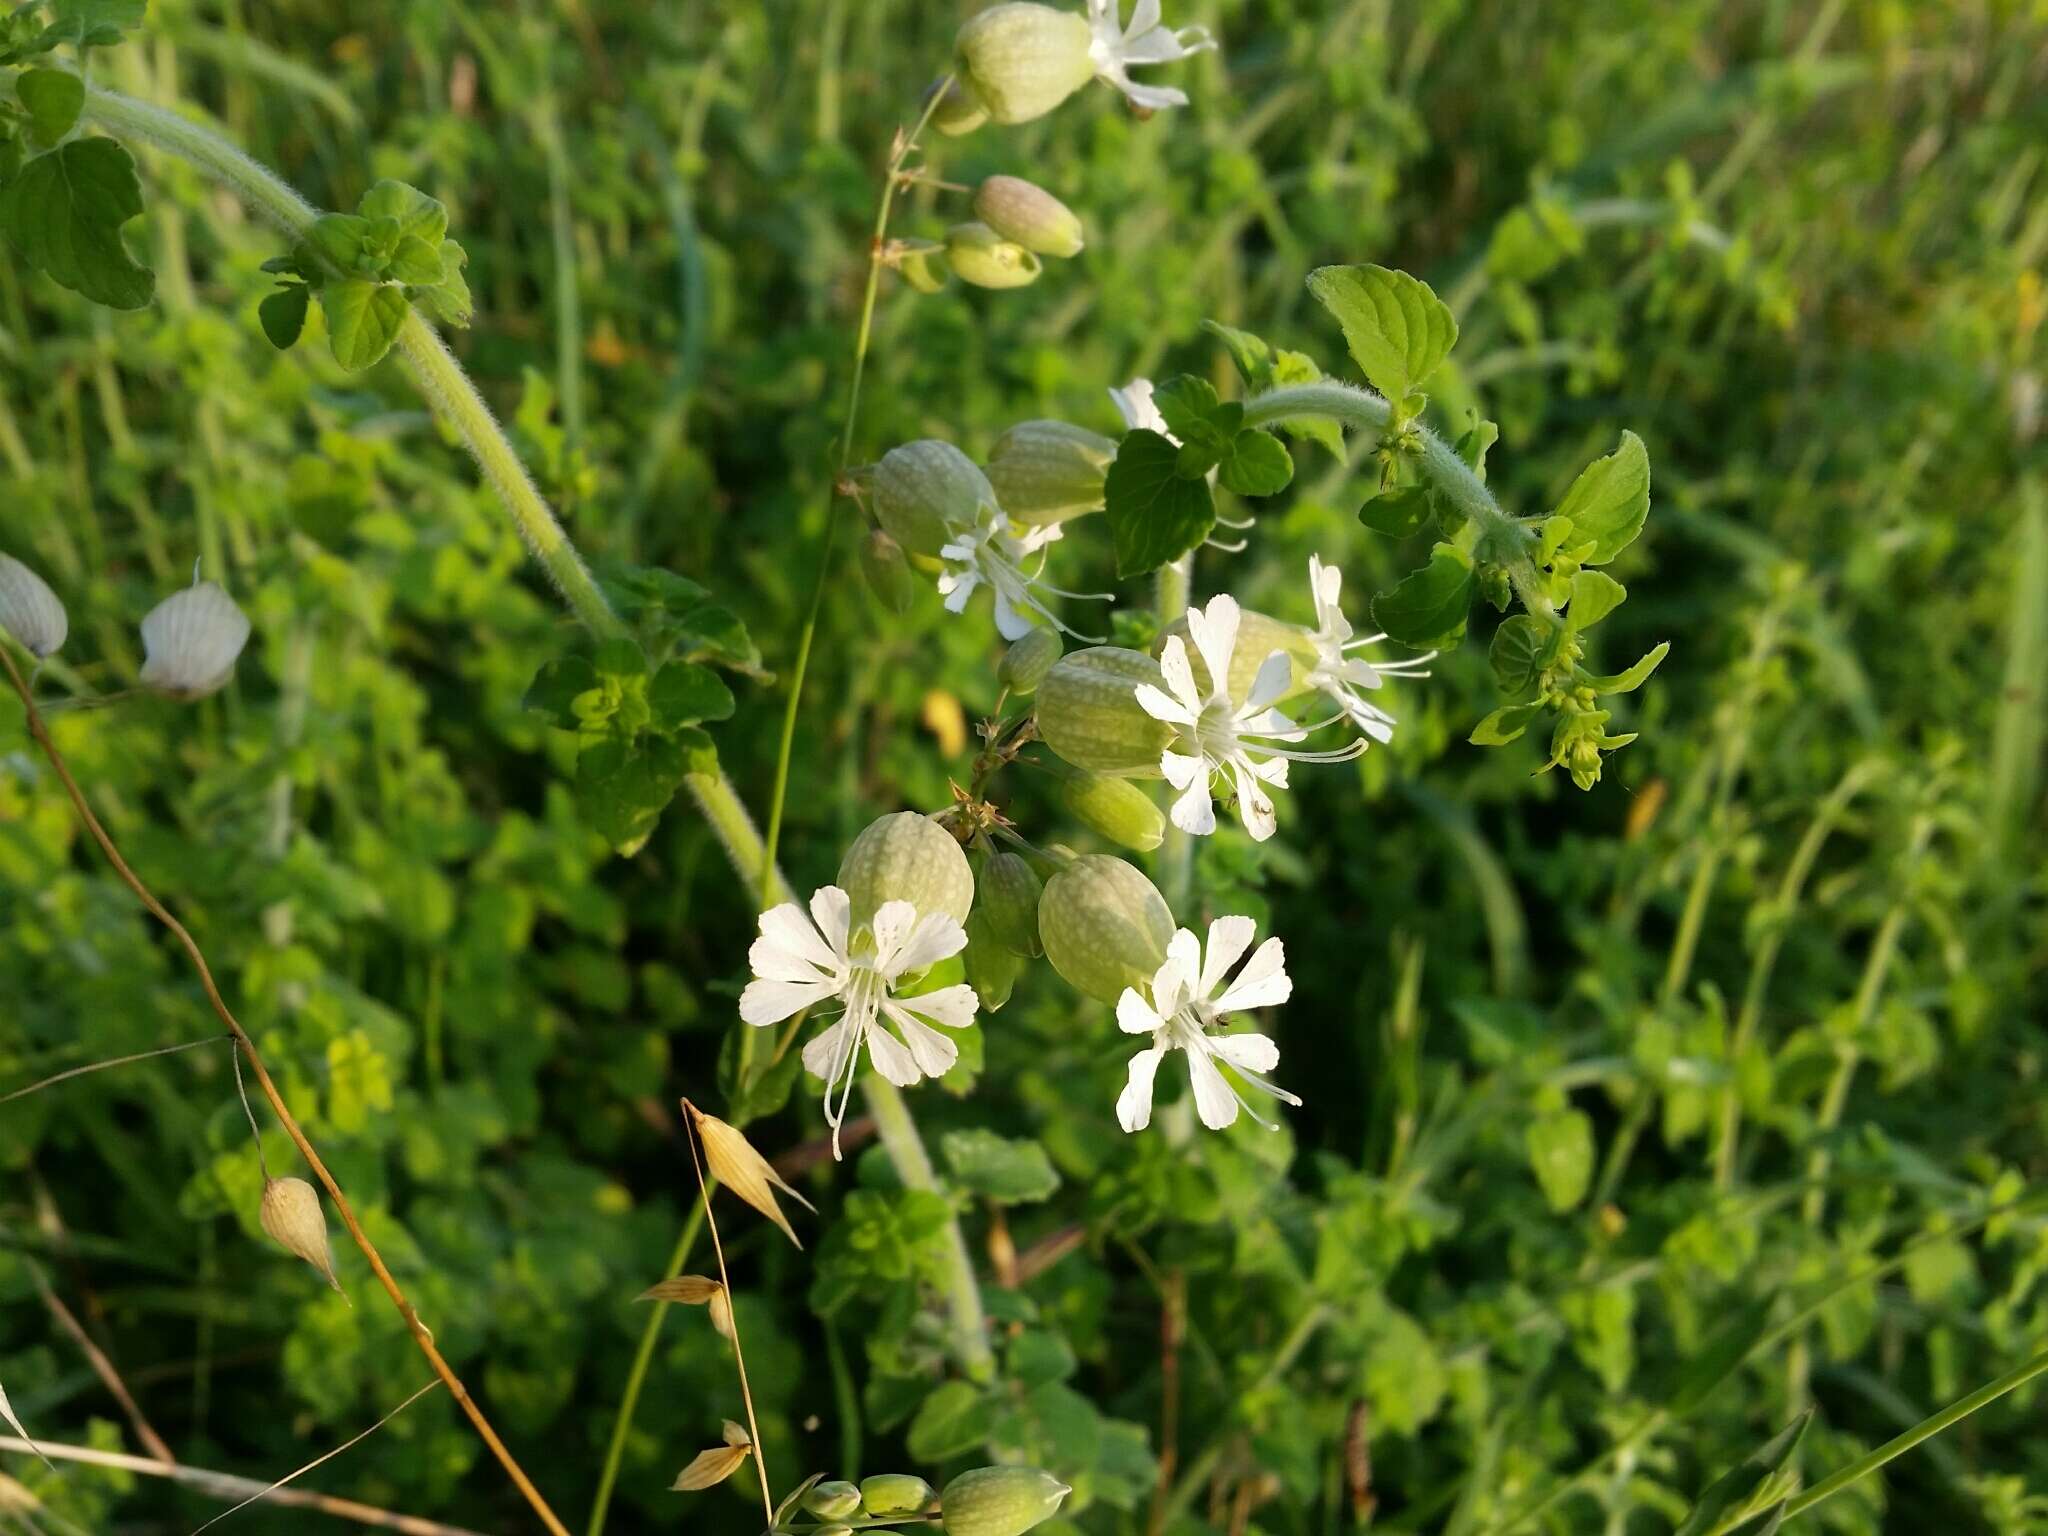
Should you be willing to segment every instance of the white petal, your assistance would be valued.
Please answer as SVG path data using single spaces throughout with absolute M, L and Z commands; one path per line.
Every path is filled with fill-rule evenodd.
M 1136 0 L 1128 25 L 1125 29 L 1126 36 L 1141 36 L 1159 25 L 1161 18 L 1161 0 Z
M 1251 945 L 1257 927 L 1249 916 L 1230 915 L 1215 919 L 1210 923 L 1198 994 L 1203 999 L 1213 999 L 1224 978 Z
M 775 954 L 785 961 L 795 961 L 829 974 L 843 961 L 821 937 L 818 929 L 797 904 L 791 902 L 779 905 L 762 914 L 759 919 L 760 938 L 755 941 L 751 954 Z M 757 961 L 753 967 L 759 974 L 770 974 Z M 812 897 L 815 906 L 821 892 Z M 802 977 L 785 977 L 789 979 L 809 979 Z
M 830 1085 L 837 1081 L 846 1066 L 840 1054 L 846 1048 L 853 1026 L 843 1017 L 803 1046 L 801 1059 L 806 1071 Z
M 1156 971 L 1151 983 L 1153 1008 L 1162 1018 L 1169 1019 L 1189 1001 L 1200 963 L 1199 946 L 1193 935 L 1184 929 L 1178 930 L 1168 945 L 1167 958 Z
M 1208 1037 L 1208 1044 L 1213 1055 L 1237 1069 L 1259 1074 L 1271 1072 L 1277 1065 L 1279 1058 L 1278 1046 L 1269 1038 L 1261 1034 L 1248 1032 L 1233 1035 Z
M 971 985 L 957 984 L 913 997 L 891 1000 L 889 1007 L 909 1012 L 923 1019 L 949 1028 L 960 1029 L 972 1024 L 978 1008 L 978 997 Z
M 836 955 L 843 958 L 847 955 L 850 932 L 850 896 L 835 884 L 816 889 L 810 903 L 811 914 L 826 942 Z
M 839 993 L 840 983 L 835 979 L 806 982 L 796 980 L 768 978 L 751 981 L 742 992 L 739 1007 L 741 1018 L 750 1025 L 762 1026 L 778 1022 Z
M 1277 650 L 1269 654 L 1258 670 L 1241 712 L 1265 710 L 1289 692 L 1293 685 L 1292 661 L 1286 652 Z
M 874 969 L 885 977 L 894 977 L 896 957 L 908 942 L 917 925 L 917 914 L 911 902 L 898 899 L 884 902 L 876 910 L 870 926 L 875 948 L 871 962 Z
M 1169 749 L 1162 752 L 1160 765 L 1162 775 L 1176 789 L 1185 789 L 1198 780 L 1206 780 L 1208 765 L 1204 758 L 1181 753 Z
M 956 614 L 963 612 L 979 579 L 971 573 L 965 577 L 956 579 L 946 576 L 941 576 L 939 589 L 944 595 L 944 607 L 946 611 Z M 955 583 L 949 587 L 946 583 L 950 580 Z
M 146 658 L 139 677 L 143 685 L 181 699 L 196 699 L 217 691 L 227 682 L 250 634 L 250 621 L 223 589 L 211 581 L 200 582 L 165 599 L 144 618 L 140 627 Z
M 1277 937 L 1271 937 L 1263 943 L 1223 995 L 1213 1005 L 1217 1014 L 1226 1014 L 1284 1003 L 1291 995 L 1292 983 L 1285 970 L 1284 943 Z
M 1160 663 L 1168 687 L 1172 693 L 1189 711 L 1189 724 L 1198 716 L 1202 706 L 1202 696 L 1196 686 L 1185 645 L 1180 636 L 1173 635 L 1168 637 L 1162 649 Z M 1190 623 L 1194 616 L 1191 610 Z
M 1154 1082 L 1158 1067 L 1165 1054 L 1165 1048 L 1155 1047 L 1135 1053 L 1130 1062 L 1127 1083 L 1117 1101 L 1117 1117 L 1125 1133 L 1134 1133 L 1148 1127 L 1151 1114 Z
M 878 963 L 877 968 L 886 980 L 893 982 L 898 976 L 922 970 L 962 950 L 967 942 L 963 927 L 947 913 L 932 913 L 919 918 L 909 936 L 886 967 Z
M 1111 388 L 1108 392 L 1129 430 L 1154 430 L 1178 443 L 1169 432 L 1155 401 L 1153 381 L 1140 377 L 1132 380 L 1121 389 Z M 1092 7 L 1097 0 L 1091 0 Z
M 1151 1034 L 1164 1027 L 1165 1021 L 1136 989 L 1127 987 L 1119 996 L 1116 1007 L 1116 1018 L 1120 1029 L 1129 1034 Z
M 879 1074 L 897 1087 L 912 1086 L 921 1080 L 922 1074 L 916 1059 L 910 1050 L 885 1028 L 875 1028 L 869 1034 L 867 1043 L 870 1058 Z
M 1226 593 L 1212 598 L 1206 609 L 1192 608 L 1187 613 L 1188 629 L 1209 673 L 1212 695 L 1226 692 L 1240 621 L 1240 611 L 1235 599 Z
M 953 1040 L 925 1024 L 898 1006 L 885 1004 L 885 1011 L 901 1032 L 908 1050 L 916 1065 L 925 1076 L 935 1078 L 944 1076 L 958 1060 L 958 1047 Z M 879 1037 L 887 1031 L 877 1031 Z
M 1247 831 L 1255 841 L 1265 841 L 1273 836 L 1277 826 L 1273 802 L 1259 782 L 1260 776 L 1249 762 L 1240 759 L 1234 766 L 1240 816 Z
M 1126 78 L 1120 78 L 1112 82 L 1136 105 L 1153 111 L 1188 105 L 1189 98 L 1185 92 L 1176 88 L 1141 85 L 1130 81 Z
M 1022 638 L 1031 632 L 1035 626 L 1031 619 L 1014 606 L 1008 594 L 998 588 L 995 606 L 995 621 L 999 633 L 1005 640 L 1014 641 Z
M 1196 776 L 1173 802 L 1169 813 L 1172 824 L 1191 835 L 1202 836 L 1210 835 L 1215 829 L 1214 809 L 1206 776 Z
M 1204 1125 L 1217 1130 L 1227 1128 L 1235 1122 L 1240 1106 L 1239 1098 L 1224 1079 L 1205 1048 L 1192 1048 L 1185 1051 L 1198 1114 Z
M 1193 726 L 1197 720 L 1196 712 L 1151 684 L 1138 684 L 1134 692 L 1135 702 L 1151 717 L 1168 723 Z

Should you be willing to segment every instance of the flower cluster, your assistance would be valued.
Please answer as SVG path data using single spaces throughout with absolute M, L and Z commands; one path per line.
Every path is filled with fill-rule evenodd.
M 196 579 L 193 584 L 158 603 L 139 624 L 145 659 L 138 680 L 143 687 L 173 699 L 189 702 L 217 692 L 228 682 L 251 633 L 250 620 L 217 583 Z M 35 571 L 11 556 L 0 554 L 0 628 L 41 663 L 61 650 L 69 635 L 67 611 L 52 589 Z

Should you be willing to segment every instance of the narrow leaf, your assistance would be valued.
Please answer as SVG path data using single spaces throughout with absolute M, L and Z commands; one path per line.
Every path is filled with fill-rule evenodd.
M 1597 694 L 1606 695 L 1632 692 L 1653 674 L 1670 649 L 1669 642 L 1662 642 L 1622 673 L 1607 675 L 1581 674 L 1581 680 Z
M 1519 738 L 1542 710 L 1539 704 L 1507 705 L 1496 709 L 1477 724 L 1468 738 L 1470 744 L 1484 746 L 1504 745 Z

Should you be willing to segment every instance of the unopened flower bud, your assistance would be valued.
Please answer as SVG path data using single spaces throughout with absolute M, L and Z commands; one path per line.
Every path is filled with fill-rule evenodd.
M 948 1536 L 1021 1536 L 1053 1515 L 1071 1489 L 1045 1472 L 1021 1466 L 982 1467 L 961 1474 L 947 1484 L 941 1496 L 941 1524 Z
M 268 1179 L 259 1208 L 259 1221 L 265 1232 L 284 1248 L 316 1269 L 338 1293 L 341 1289 L 334 1269 L 323 1210 L 317 1192 L 303 1178 Z
M 889 611 L 899 614 L 907 612 L 914 601 L 918 587 L 901 545 L 884 529 L 875 528 L 868 533 L 860 548 L 860 564 L 871 593 Z
M 210 695 L 226 684 L 252 630 L 248 618 L 220 586 L 207 580 L 173 594 L 147 614 L 140 625 L 146 658 L 139 677 L 143 685 L 176 699 L 193 700 Z
M 1117 454 L 1117 443 L 1090 430 L 1054 420 L 1033 420 L 1013 426 L 997 440 L 989 456 L 987 475 L 1000 505 L 1019 523 L 1037 526 L 1059 523 L 1104 508 L 1106 475 Z
M 967 941 L 962 957 L 967 982 L 973 988 L 983 1010 L 992 1013 L 998 1011 L 1007 1003 L 1025 964 L 1025 959 L 997 938 L 985 911 L 978 908 L 970 917 L 965 927 Z
M 1228 690 L 1233 703 L 1243 703 L 1265 661 L 1275 650 L 1287 653 L 1292 664 L 1292 687 L 1296 689 L 1306 686 L 1307 673 L 1316 665 L 1317 653 L 1312 633 L 1301 626 L 1275 619 L 1252 610 L 1241 609 L 1236 646 L 1232 649 Z M 1181 635 L 1198 692 L 1206 697 L 1213 691 L 1205 660 L 1189 639 L 1184 617 L 1159 635 L 1154 651 L 1163 646 L 1168 635 Z
M 998 666 L 997 677 L 1000 685 L 1019 697 L 1032 694 L 1063 654 L 1063 644 L 1057 632 L 1047 628 L 1037 628 L 1010 644 Z
M 860 833 L 844 854 L 837 883 L 850 897 L 852 928 L 870 924 L 879 906 L 895 899 L 909 902 L 920 917 L 941 912 L 964 924 L 974 901 L 974 876 L 959 842 L 933 818 L 916 812 L 899 812 L 879 818 Z
M 1093 31 L 1083 15 L 1024 0 L 1014 0 L 980 12 L 965 24 L 956 39 L 956 58 L 960 76 L 996 123 L 1013 124 L 1029 121 L 1049 112 L 1095 77 L 1096 64 L 1092 56 Z
M 862 1510 L 860 1489 L 851 1482 L 840 1480 L 829 1480 L 814 1484 L 802 1499 L 802 1505 L 809 1512 L 828 1520 L 842 1520 Z
M 1036 700 L 1037 732 L 1064 761 L 1089 771 L 1127 777 L 1159 777 L 1161 755 L 1174 738 L 1170 727 L 1149 715 L 1136 700 L 1136 688 L 1143 682 L 1164 690 L 1164 677 L 1158 663 L 1148 654 L 1104 645 L 1070 652 L 1053 667 L 1039 687 Z
M 892 242 L 888 258 L 890 264 L 918 291 L 928 294 L 937 293 L 943 289 L 950 274 L 944 248 L 935 242 L 917 239 Z
M 988 121 L 988 111 L 969 86 L 957 76 L 929 86 L 922 101 L 931 109 L 931 124 L 944 134 L 956 137 L 976 130 Z M 932 98 L 943 86 L 943 94 L 934 106 Z
M 1059 199 L 1028 180 L 1008 175 L 994 175 L 983 180 L 975 194 L 972 207 L 977 217 L 999 235 L 1039 255 L 1065 259 L 1077 255 L 1085 246 L 1085 233 L 1080 219 Z
M 931 1507 L 935 1499 L 935 1491 L 929 1483 L 920 1477 L 901 1473 L 875 1475 L 861 1480 L 860 1491 L 863 1508 L 870 1517 L 920 1513 Z
M 1085 855 L 1073 860 L 1047 880 L 1039 907 L 1039 929 L 1047 958 L 1063 979 L 1087 996 L 1114 1003 L 1125 988 L 1146 986 L 1164 962 L 1175 924 L 1164 898 L 1142 873 L 1122 859 L 1104 855 Z
M 62 604 L 50 587 L 36 572 L 15 558 L 0 553 L 0 627 L 40 661 L 60 650 L 68 634 L 68 617 Z
M 1008 948 L 1021 956 L 1036 957 L 1043 952 L 1038 931 L 1038 905 L 1044 886 L 1023 856 L 1007 850 L 994 853 L 983 865 L 978 883 L 979 910 L 986 915 L 993 935 Z
M 1106 839 L 1132 851 L 1146 852 L 1158 847 L 1164 838 L 1165 816 L 1150 796 L 1129 780 L 1085 771 L 1070 778 L 1061 785 L 1062 800 L 1075 818 Z
M 1028 285 L 1038 278 L 1043 268 L 1037 255 L 1013 241 L 1006 240 L 984 223 L 972 221 L 954 225 L 947 232 L 945 251 L 953 270 L 965 283 L 989 289 L 1010 289 Z
M 908 554 L 936 558 L 954 529 L 974 527 L 983 505 L 999 505 L 986 476 L 965 454 L 949 443 L 926 438 L 891 449 L 873 469 L 872 484 L 874 511 L 882 526 Z

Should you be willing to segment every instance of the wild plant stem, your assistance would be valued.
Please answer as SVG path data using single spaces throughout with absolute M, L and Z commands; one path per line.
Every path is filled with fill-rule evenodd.
M 1161 847 L 1159 865 L 1164 896 L 1177 921 L 1193 924 L 1195 914 L 1184 912 L 1192 881 L 1193 838 L 1179 827 L 1168 822 Z M 1184 617 L 1191 601 L 1194 550 L 1159 568 L 1156 580 L 1155 607 L 1158 626 L 1162 633 Z
M 1236 1431 L 1234 1425 L 1225 1424 L 1185 1467 L 1164 1507 L 1162 1524 L 1170 1528 L 1186 1513 L 1204 1482 L 1210 1477 Z M 1322 1302 L 1306 1307 L 1254 1383 L 1241 1395 L 1246 1398 L 1256 1397 L 1278 1380 L 1292 1365 L 1328 1317 L 1331 1309 Z
M 194 1049 L 232 1039 L 231 1036 L 216 1035 L 155 1049 L 92 1062 L 61 1072 L 0 1096 L 0 1105 L 30 1095 L 71 1079 L 103 1070 Z
M 766 825 L 764 871 L 761 880 L 761 906 L 775 905 L 766 872 L 773 869 L 777 858 L 793 744 L 807 669 L 832 564 L 841 495 L 838 482 L 850 463 L 889 227 L 903 167 L 953 81 L 950 74 L 933 89 L 915 126 L 907 134 L 900 132 L 892 144 L 872 234 L 868 266 L 833 486 L 829 489 L 825 531 L 818 567 L 792 666 Z

